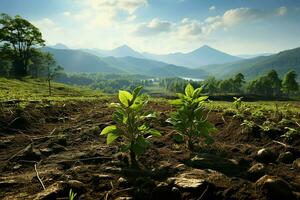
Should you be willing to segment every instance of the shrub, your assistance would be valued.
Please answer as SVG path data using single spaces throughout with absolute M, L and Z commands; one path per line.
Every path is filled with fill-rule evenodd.
M 107 135 L 107 144 L 110 144 L 116 140 L 117 138 L 122 137 L 123 139 L 121 146 L 121 151 L 129 151 L 130 155 L 131 165 L 134 167 L 138 167 L 136 157 L 144 153 L 150 145 L 150 143 L 147 139 L 152 136 L 161 136 L 160 132 L 149 127 L 150 118 L 151 119 L 155 118 L 155 114 L 152 112 L 144 112 L 143 108 L 145 107 L 148 102 L 148 97 L 145 95 L 140 95 L 142 88 L 141 86 L 134 89 L 132 93 L 125 91 L 119 90 L 119 99 L 120 103 L 112 103 L 111 107 L 115 108 L 115 112 L 113 114 L 113 120 L 116 124 L 107 127 L 103 129 L 100 135 Z
M 202 88 L 194 89 L 192 85 L 188 84 L 185 89 L 185 94 L 178 93 L 179 99 L 170 102 L 177 107 L 177 111 L 171 114 L 171 117 L 166 121 L 171 123 L 178 132 L 179 133 L 173 137 L 177 141 L 184 140 L 184 136 L 187 136 L 187 144 L 190 149 L 194 149 L 194 140 L 199 137 L 204 137 L 207 144 L 214 142 L 209 133 L 216 130 L 213 124 L 209 123 L 207 119 L 207 115 L 205 111 L 204 103 L 208 96 L 201 96 Z

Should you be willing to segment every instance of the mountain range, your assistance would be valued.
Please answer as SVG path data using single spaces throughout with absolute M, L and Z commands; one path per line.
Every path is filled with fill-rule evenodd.
M 73 72 L 92 72 L 115 73 L 130 73 L 154 76 L 174 76 L 196 78 L 202 79 L 210 75 L 216 76 L 218 78 L 226 78 L 240 72 L 244 74 L 247 79 L 251 79 L 273 69 L 277 70 L 280 75 L 284 74 L 291 69 L 295 70 L 300 75 L 300 48 L 288 50 L 275 54 L 256 54 L 260 56 L 252 58 L 255 55 L 245 55 L 238 57 L 227 54 L 207 46 L 203 46 L 189 53 L 176 53 L 164 55 L 157 55 L 146 53 L 140 53 L 125 45 L 109 51 L 97 49 L 83 49 L 73 50 L 62 44 L 58 44 L 49 48 L 44 48 L 44 50 L 51 52 L 60 65 L 64 67 L 66 71 Z M 248 58 L 243 60 L 241 57 Z M 204 64 L 211 63 L 207 65 Z
M 243 59 L 239 57 L 228 54 L 213 48 L 205 45 L 195 50 L 188 53 L 180 53 L 182 52 L 167 54 L 161 54 L 163 55 L 156 54 L 146 53 L 148 52 L 141 53 L 132 49 L 128 45 L 124 45 L 117 48 L 111 50 L 89 49 L 80 49 L 86 52 L 100 57 L 110 57 L 108 56 L 117 57 L 129 57 L 127 56 L 138 58 L 155 60 L 175 65 L 188 67 L 189 68 L 197 68 L 201 66 L 213 64 L 218 64 L 231 62 Z
M 243 73 L 247 79 L 252 79 L 265 73 L 271 70 L 271 69 L 275 69 L 281 77 L 285 73 L 290 70 L 295 70 L 300 76 L 300 48 L 296 48 L 294 49 L 286 50 L 273 55 L 256 57 L 257 58 L 247 59 L 231 63 L 210 65 L 199 67 L 210 74 L 219 78 L 229 77 L 237 73 Z
M 192 69 L 181 66 L 173 65 L 158 61 L 127 56 L 128 57 L 100 57 L 87 52 L 82 50 L 60 49 L 46 47 L 41 50 L 51 53 L 54 57 L 58 64 L 62 66 L 66 72 L 83 72 L 94 73 L 98 72 L 105 73 L 123 73 L 138 74 L 152 76 L 177 77 L 204 78 L 207 77 L 208 73 L 200 69 Z

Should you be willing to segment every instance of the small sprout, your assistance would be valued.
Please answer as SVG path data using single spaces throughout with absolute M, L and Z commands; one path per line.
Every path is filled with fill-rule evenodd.
M 75 193 L 71 190 L 73 189 L 70 189 L 69 194 L 69 200 L 75 200 L 75 198 L 77 195 L 77 193 Z
M 255 122 L 247 120 L 246 121 L 245 119 L 241 125 L 243 126 L 248 130 L 252 131 L 252 129 L 256 126 Z

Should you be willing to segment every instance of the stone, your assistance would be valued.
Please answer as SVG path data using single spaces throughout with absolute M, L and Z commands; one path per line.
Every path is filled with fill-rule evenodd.
M 287 151 L 288 152 L 281 153 L 278 158 L 278 161 L 288 164 L 292 163 L 294 159 L 294 156 L 291 152 Z
M 198 189 L 207 185 L 207 182 L 203 179 L 199 179 L 193 178 L 195 179 L 189 178 L 177 177 L 179 178 L 174 178 L 174 185 L 179 188 L 185 190 L 189 190 Z
M 276 160 L 276 156 L 275 153 L 274 153 L 269 149 L 263 148 L 259 150 L 258 151 L 256 155 L 256 159 L 261 162 L 264 163 L 270 163 L 275 161 Z
M 229 175 L 227 174 L 236 175 L 240 170 L 240 166 L 239 166 L 237 161 L 233 159 L 229 159 L 216 155 L 207 153 L 203 153 L 195 156 L 189 161 L 191 166 L 195 168 L 204 169 L 210 169 L 222 172 L 223 173 Z
M 56 199 L 66 190 L 65 186 L 62 181 L 59 181 L 46 188 L 47 189 L 43 191 L 39 193 L 38 193 L 34 199 L 35 200 L 51 200 Z
M 296 169 L 300 170 L 300 158 L 298 158 L 295 160 L 294 161 L 292 165 L 293 168 Z
M 253 181 L 255 181 L 264 175 L 265 175 L 265 166 L 261 163 L 257 163 L 253 165 L 247 172 L 248 178 Z
M 67 183 L 68 187 L 74 191 L 81 193 L 82 193 L 86 191 L 86 185 L 83 183 L 77 180 L 69 180 Z
M 289 184 L 284 180 L 278 177 L 266 175 L 257 180 L 255 184 L 257 188 L 266 193 L 268 199 L 277 200 L 287 199 L 290 200 L 295 200 L 296 198 L 293 193 Z

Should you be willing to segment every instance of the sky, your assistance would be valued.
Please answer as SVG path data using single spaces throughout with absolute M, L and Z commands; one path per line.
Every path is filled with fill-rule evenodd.
M 205 45 L 209 46 L 234 55 L 268 53 L 275 53 L 287 49 L 300 47 L 300 0 L 0 0 L 0 12 L 14 16 L 18 14 L 29 21 L 40 29 L 48 45 L 62 43 L 72 48 L 87 48 L 112 49 L 125 44 L 140 52 L 147 52 L 159 54 L 164 54 L 178 52 L 188 52 Z

